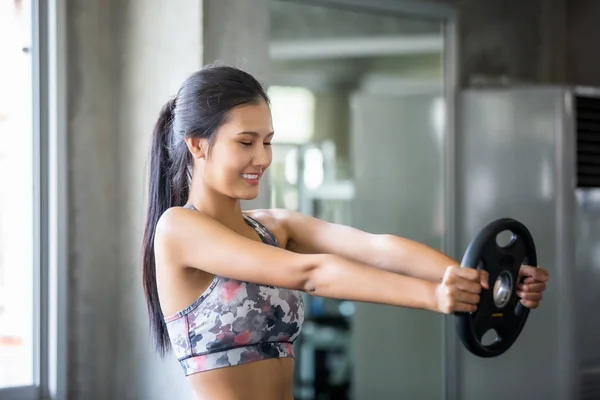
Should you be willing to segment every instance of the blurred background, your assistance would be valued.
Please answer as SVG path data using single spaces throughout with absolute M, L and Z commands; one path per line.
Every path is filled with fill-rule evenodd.
M 541 308 L 532 313 L 517 343 L 502 357 L 482 360 L 465 351 L 455 333 L 454 318 L 421 311 L 306 296 L 306 324 L 296 345 L 295 399 L 431 399 L 435 400 L 528 399 L 600 400 L 600 316 L 593 306 L 600 303 L 600 52 L 600 1 L 589 0 L 179 0 L 170 3 L 151 0 L 1 0 L 0 15 L 0 399 L 158 399 L 191 398 L 185 379 L 175 358 L 158 359 L 152 348 L 142 287 L 140 247 L 144 222 L 148 147 L 158 111 L 187 76 L 207 63 L 222 62 L 248 70 L 269 88 L 275 131 L 273 161 L 257 199 L 244 204 L 245 208 L 282 207 L 375 233 L 389 233 L 420 241 L 460 259 L 468 243 L 483 226 L 495 218 L 512 217 L 526 223 L 536 242 L 538 261 L 553 277 Z

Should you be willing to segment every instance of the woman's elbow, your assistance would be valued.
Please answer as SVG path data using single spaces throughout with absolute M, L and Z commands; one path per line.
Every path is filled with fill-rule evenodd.
M 343 279 L 340 273 L 339 262 L 340 258 L 334 255 L 326 254 L 320 254 L 316 255 L 312 255 L 312 261 L 306 265 L 305 268 L 301 285 L 301 290 L 311 295 L 324 296 L 337 279 Z

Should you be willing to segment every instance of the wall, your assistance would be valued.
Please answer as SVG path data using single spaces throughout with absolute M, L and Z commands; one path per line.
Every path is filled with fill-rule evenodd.
M 204 59 L 206 63 L 220 62 L 239 67 L 254 75 L 263 85 L 268 85 L 270 74 L 270 66 L 268 48 L 270 24 L 269 11 L 270 0 L 204 0 L 204 7 L 203 31 L 204 39 Z M 264 208 L 269 205 L 269 176 L 268 172 L 263 176 L 259 195 L 255 200 L 242 202 L 243 209 Z
M 597 22 L 600 15 L 600 3 L 594 0 L 532 0 L 524 2 L 519 0 L 488 0 L 482 1 L 460 0 L 436 0 L 439 2 L 456 7 L 460 21 L 459 36 L 459 53 L 460 84 L 464 87 L 472 86 L 480 76 L 496 78 L 505 77 L 516 83 L 562 84 L 594 86 L 600 86 L 600 55 L 595 49 L 594 39 L 600 35 L 600 26 Z
M 561 22 L 564 18 L 564 0 L 532 0 L 524 2 L 516 0 L 493 0 L 477 1 L 461 0 L 458 7 L 460 20 L 459 37 L 459 58 L 460 82 L 462 86 L 472 86 L 477 78 L 504 78 L 514 83 L 529 83 L 556 82 L 562 80 L 562 47 L 560 39 L 564 31 Z
M 268 77 L 267 47 L 268 19 L 267 1 L 252 1 L 252 8 L 246 0 L 207 1 L 181 0 L 173 7 L 164 2 L 135 0 L 108 2 L 89 0 L 67 0 L 68 71 L 68 104 L 70 249 L 69 268 L 70 303 L 69 358 L 69 399 L 154 399 L 189 398 L 190 393 L 181 369 L 172 356 L 160 361 L 153 351 L 141 281 L 140 247 L 144 222 L 148 147 L 152 129 L 160 108 L 177 90 L 183 79 L 206 62 L 218 60 L 247 68 L 265 82 Z M 248 206 L 264 207 L 269 194 L 261 191 L 261 198 Z M 228 22 L 228 28 L 223 31 L 223 20 Z
M 119 84 L 116 98 L 119 142 L 119 183 L 118 190 L 121 196 L 118 206 L 119 213 L 119 261 L 117 291 L 118 305 L 118 324 L 114 328 L 117 347 L 112 380 L 106 385 L 114 389 L 114 399 L 161 399 L 167 392 L 171 398 L 189 398 L 190 394 L 181 368 L 171 353 L 162 361 L 153 351 L 153 346 L 148 328 L 148 320 L 144 296 L 141 284 L 141 255 L 140 246 L 142 239 L 146 204 L 148 153 L 152 130 L 160 108 L 171 97 L 175 95 L 182 81 L 190 74 L 201 67 L 203 46 L 201 23 L 203 16 L 202 3 L 192 0 L 180 1 L 175 8 L 166 2 L 150 2 L 142 0 L 131 0 L 121 3 L 119 22 L 118 60 Z
M 566 49 L 565 53 L 566 71 L 566 81 L 582 85 L 600 87 L 600 54 L 596 42 L 597 38 L 600 37 L 600 25 L 598 22 L 600 18 L 600 2 L 593 0 L 571 0 L 566 2 L 567 11 L 566 30 Z
M 189 390 L 181 369 L 172 355 L 161 361 L 153 354 L 151 344 L 147 337 L 147 315 L 140 283 L 140 263 L 139 244 L 142 238 L 147 151 L 151 130 L 159 109 L 166 100 L 175 93 L 184 78 L 205 63 L 217 61 L 237 65 L 255 74 L 265 82 L 268 73 L 266 39 L 268 24 L 265 2 L 254 1 L 251 7 L 245 0 L 210 1 L 200 2 L 189 0 L 173 8 L 161 3 L 138 0 L 129 2 L 130 10 L 123 36 L 126 44 L 121 53 L 121 107 L 120 118 L 121 150 L 120 155 L 121 169 L 125 174 L 120 182 L 121 191 L 126 197 L 121 202 L 124 212 L 121 216 L 121 273 L 119 281 L 120 309 L 120 328 L 130 327 L 130 331 L 120 335 L 115 381 L 116 399 L 152 399 L 189 398 Z M 263 189 L 260 199 L 247 206 L 265 206 L 267 195 Z M 227 30 L 222 30 L 225 19 L 230 24 Z
M 117 66 L 110 20 L 113 9 L 100 1 L 68 0 L 68 48 L 69 58 L 68 105 L 69 197 L 70 236 L 69 247 L 69 324 L 69 396 L 74 399 L 85 398 L 84 394 L 95 393 L 112 399 L 112 389 L 108 383 L 113 379 L 112 370 L 115 360 L 115 331 L 117 299 L 114 293 L 117 283 L 118 260 L 119 203 L 118 176 L 119 169 L 118 136 L 115 102 L 117 95 Z
M 443 175 L 443 156 L 441 138 L 431 117 L 439 94 L 401 95 L 355 93 L 352 98 L 351 135 L 351 153 L 356 195 L 352 205 L 353 225 L 368 232 L 393 234 L 418 241 L 441 250 L 443 229 L 443 215 L 439 212 L 442 199 Z M 393 399 L 401 395 L 408 399 L 442 399 L 444 387 L 442 315 L 424 311 L 364 303 L 357 303 L 352 321 L 353 399 Z

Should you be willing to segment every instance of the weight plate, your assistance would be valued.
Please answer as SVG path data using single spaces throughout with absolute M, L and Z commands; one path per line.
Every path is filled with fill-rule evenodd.
M 482 357 L 496 357 L 507 351 L 517 339 L 523 328 L 528 317 L 530 310 L 521 304 L 519 298 L 516 294 L 517 281 L 521 265 L 525 264 L 537 267 L 537 257 L 534 241 L 528 229 L 519 221 L 508 218 L 503 218 L 494 221 L 484 227 L 468 246 L 461 262 L 461 268 L 482 268 L 489 273 L 490 290 L 483 289 L 477 310 L 472 313 L 455 313 L 458 335 L 466 349 L 475 355 Z M 491 344 L 482 343 L 483 336 L 490 330 L 496 331 L 496 340 Z M 498 235 L 506 231 L 513 233 L 506 244 L 498 244 L 497 239 Z

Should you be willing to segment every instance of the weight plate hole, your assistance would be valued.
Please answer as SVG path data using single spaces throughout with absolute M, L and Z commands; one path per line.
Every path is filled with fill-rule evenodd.
M 494 329 L 490 329 L 482 336 L 481 343 L 484 346 L 490 346 L 499 341 L 499 337 L 497 333 Z
M 513 284 L 511 275 L 507 271 L 502 271 L 496 280 L 493 287 L 493 298 L 495 306 L 500 309 L 506 306 L 509 302 L 512 294 L 513 288 Z
M 497 245 L 501 248 L 505 248 L 508 247 L 513 244 L 516 240 L 516 236 L 512 231 L 508 230 L 505 230 L 501 232 L 496 236 L 496 241 Z

